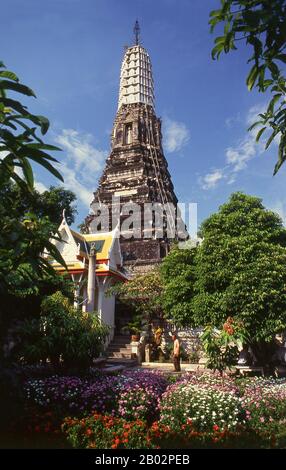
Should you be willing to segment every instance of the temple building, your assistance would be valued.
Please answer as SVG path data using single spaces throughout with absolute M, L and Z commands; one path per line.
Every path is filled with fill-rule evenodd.
M 176 214 L 168 206 L 176 207 L 178 202 L 174 190 L 166 159 L 163 152 L 162 142 L 161 121 L 155 113 L 155 103 L 154 86 L 151 61 L 148 53 L 139 40 L 139 26 L 137 21 L 134 28 L 135 36 L 135 44 L 126 49 L 121 68 L 118 107 L 111 138 L 111 152 L 108 158 L 91 206 L 91 214 L 87 217 L 86 222 L 91 232 L 95 232 L 99 229 L 95 221 L 98 209 L 102 205 L 107 206 L 110 214 L 114 211 L 114 198 L 120 198 L 120 207 L 119 216 L 121 224 L 132 213 L 132 209 L 128 214 L 122 209 L 124 205 L 134 203 L 142 207 L 141 226 L 141 233 L 126 238 L 126 233 L 121 229 L 120 240 L 121 250 L 125 269 L 132 272 L 145 272 L 161 261 L 169 252 L 171 240 L 166 231 L 166 222 L 162 231 L 156 232 L 155 227 L 154 216 L 152 212 L 147 225 L 143 218 L 143 208 L 155 204 L 164 206 L 164 217 L 169 217 L 175 225 Z M 113 227 L 110 222 L 109 231 Z
M 115 326 L 115 295 L 106 295 L 109 288 L 117 282 L 123 282 L 128 279 L 123 269 L 123 264 L 119 240 L 117 233 L 118 228 L 112 231 L 106 233 L 86 234 L 82 234 L 71 229 L 64 216 L 58 231 L 60 239 L 51 239 L 51 242 L 55 244 L 66 264 L 67 269 L 55 260 L 51 258 L 48 253 L 45 254 L 53 267 L 59 274 L 66 275 L 72 279 L 74 287 L 74 292 L 75 306 L 90 312 L 97 311 L 101 320 L 110 327 L 110 333 L 108 342 L 113 338 Z

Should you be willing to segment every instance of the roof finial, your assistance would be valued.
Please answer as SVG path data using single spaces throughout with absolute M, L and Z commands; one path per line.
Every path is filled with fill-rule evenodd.
M 62 214 L 63 220 L 61 221 L 65 224 L 67 224 L 66 217 L 66 210 L 64 207 Z
M 135 44 L 138 45 L 139 45 L 139 38 L 140 32 L 140 28 L 138 20 L 136 20 L 135 25 L 133 31 L 134 31 L 135 39 Z

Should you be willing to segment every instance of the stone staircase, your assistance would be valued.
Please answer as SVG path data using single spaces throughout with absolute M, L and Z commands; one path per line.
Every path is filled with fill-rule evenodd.
M 138 366 L 137 359 L 132 359 L 131 354 L 131 346 L 129 336 L 119 335 L 115 335 L 113 339 L 107 348 L 106 353 L 107 357 L 106 362 L 107 367 L 115 369 L 125 369 L 129 367 L 134 367 Z
M 131 359 L 131 346 L 129 336 L 121 335 L 115 335 L 113 339 L 106 350 L 107 356 L 110 359 Z

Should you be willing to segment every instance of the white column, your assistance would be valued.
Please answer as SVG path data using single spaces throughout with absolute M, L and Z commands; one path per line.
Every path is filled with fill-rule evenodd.
M 87 288 L 86 284 L 83 288 L 83 296 L 82 311 L 85 312 L 86 312 L 87 306 Z
M 103 319 L 103 309 L 104 291 L 104 284 L 103 280 L 101 283 L 99 280 L 98 285 L 98 312 L 101 322 Z
M 96 269 L 96 254 L 89 256 L 88 280 L 87 291 L 87 304 L 86 311 L 89 312 L 94 311 L 95 295 L 95 289 Z

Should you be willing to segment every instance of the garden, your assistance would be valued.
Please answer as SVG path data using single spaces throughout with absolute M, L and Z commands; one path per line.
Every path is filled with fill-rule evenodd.
M 160 372 L 137 369 L 127 370 L 120 374 L 107 376 L 100 373 L 82 377 L 74 376 L 39 376 L 40 368 L 32 373 L 39 375 L 31 378 L 32 367 L 29 371 L 30 378 L 23 379 L 23 400 L 20 414 L 14 417 L 5 433 L 13 439 L 21 438 L 21 446 L 53 448 L 111 449 L 230 448 L 286 448 L 285 422 L 286 418 L 286 379 L 263 378 L 253 377 L 239 379 L 233 376 L 207 371 L 183 374 L 179 376 L 165 375 Z
M 53 164 L 58 162 L 49 153 L 60 149 L 43 141 L 37 134 L 45 135 L 49 127 L 48 119 L 32 114 L 19 102 L 6 97 L 10 90 L 21 95 L 34 96 L 34 91 L 20 83 L 18 77 L 0 62 L 0 95 L 1 149 L 5 154 L 0 161 L 1 230 L 0 245 L 0 421 L 1 446 L 15 448 L 149 449 L 186 448 L 286 448 L 286 379 L 270 378 L 277 365 L 285 364 L 285 342 L 277 349 L 276 334 L 286 335 L 286 230 L 279 215 L 265 208 L 259 198 L 237 192 L 201 225 L 201 244 L 180 250 L 176 243 L 157 269 L 115 288 L 117 297 L 135 309 L 140 329 L 145 325 L 147 332 L 153 320 L 166 321 L 180 329 L 187 327 L 203 329 L 202 342 L 207 359 L 207 370 L 177 376 L 139 369 L 131 369 L 115 375 L 105 375 L 93 365 L 103 352 L 109 330 L 101 321 L 97 312 L 84 312 L 74 305 L 74 283 L 66 276 L 59 276 L 42 254 L 47 253 L 66 268 L 65 260 L 52 242 L 59 239 L 58 227 L 64 210 L 69 224 L 75 221 L 75 196 L 71 191 L 53 187 L 41 194 L 35 189 L 33 170 L 28 160 L 36 162 L 63 182 L 62 177 Z M 270 377 L 238 378 L 228 372 L 237 362 L 241 346 L 251 348 L 255 363 L 267 368 Z M 160 346 L 159 329 L 155 332 L 154 345 Z

